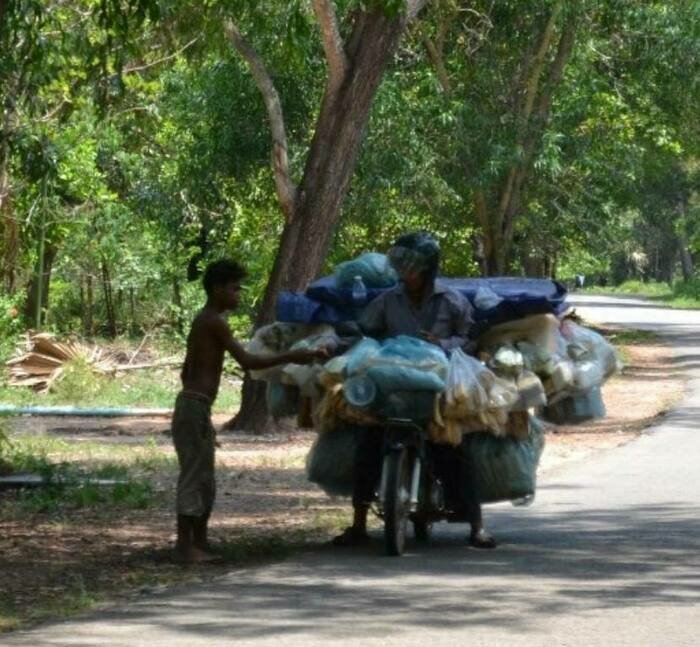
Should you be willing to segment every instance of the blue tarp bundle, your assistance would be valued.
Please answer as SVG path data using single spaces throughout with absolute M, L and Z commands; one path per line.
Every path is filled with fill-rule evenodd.
M 504 300 L 496 306 L 487 310 L 475 309 L 475 320 L 483 326 L 493 325 L 534 314 L 552 313 L 559 316 L 566 308 L 567 289 L 561 284 L 553 280 L 515 277 L 496 277 L 498 278 L 440 279 L 443 283 L 465 295 L 473 304 L 477 290 L 481 287 L 489 288 Z M 322 278 L 311 284 L 305 293 L 282 292 L 278 297 L 276 312 L 278 321 L 302 323 L 323 323 L 336 324 L 354 319 L 353 313 L 358 304 L 353 303 L 351 288 L 338 289 L 333 276 Z M 368 288 L 366 304 L 385 290 Z

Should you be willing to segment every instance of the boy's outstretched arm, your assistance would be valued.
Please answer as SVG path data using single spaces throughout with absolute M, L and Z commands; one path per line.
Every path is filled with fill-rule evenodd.
M 242 344 L 235 339 L 225 321 L 222 318 L 220 324 L 217 324 L 216 332 L 221 344 L 244 370 L 260 370 L 286 363 L 307 364 L 316 359 L 328 359 L 329 355 L 327 350 L 323 349 L 317 350 L 298 350 L 290 351 L 271 356 L 261 356 L 252 354 L 246 351 Z

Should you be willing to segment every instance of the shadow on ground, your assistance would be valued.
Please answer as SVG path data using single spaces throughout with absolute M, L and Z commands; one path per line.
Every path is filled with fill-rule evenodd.
M 344 550 L 318 546 L 293 564 L 282 563 L 257 570 L 231 573 L 219 581 L 214 589 L 201 585 L 184 598 L 182 590 L 175 590 L 123 610 L 100 614 L 100 621 L 111 620 L 113 627 L 138 626 L 160 627 L 182 639 L 188 635 L 213 639 L 251 639 L 314 632 L 315 637 L 333 639 L 350 635 L 356 638 L 378 636 L 402 626 L 407 631 L 417 628 L 453 629 L 479 625 L 500 626 L 523 632 L 534 631 L 559 612 L 577 610 L 582 612 L 624 607 L 642 610 L 661 605 L 697 605 L 700 601 L 700 509 L 680 502 L 672 505 L 627 507 L 616 511 L 592 510 L 537 515 L 532 509 L 518 514 L 505 509 L 496 523 L 502 544 L 496 551 L 480 552 L 461 546 L 461 536 L 452 528 L 442 530 L 429 545 L 410 544 L 407 555 L 399 559 L 382 556 L 380 537 L 369 548 Z M 470 588 L 464 588 L 464 574 L 470 575 Z

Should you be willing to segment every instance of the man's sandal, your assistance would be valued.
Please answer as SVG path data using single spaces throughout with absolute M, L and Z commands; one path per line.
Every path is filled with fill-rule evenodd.
M 351 526 L 347 528 L 339 535 L 334 538 L 331 542 L 333 546 L 350 547 L 367 545 L 370 541 L 369 535 L 364 531 L 358 530 Z
M 497 544 L 496 540 L 484 529 L 480 529 L 479 531 L 470 533 L 468 544 L 473 547 L 483 549 L 491 549 L 496 548 Z

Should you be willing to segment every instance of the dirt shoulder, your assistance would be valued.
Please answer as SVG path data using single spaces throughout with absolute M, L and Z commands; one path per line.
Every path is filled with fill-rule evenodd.
M 132 598 L 172 584 L 212 578 L 234 567 L 281 558 L 303 548 L 321 544 L 349 522 L 349 504 L 344 500 L 331 500 L 305 478 L 303 461 L 316 433 L 296 430 L 275 437 L 222 434 L 217 459 L 218 499 L 212 522 L 212 540 L 223 549 L 227 563 L 218 567 L 183 568 L 170 563 L 169 554 L 173 539 L 173 502 L 176 466 L 166 419 L 112 419 L 22 418 L 13 421 L 13 435 L 45 442 L 50 459 L 93 465 L 102 461 L 123 461 L 130 469 L 143 471 L 153 484 L 154 494 L 150 507 L 141 511 L 108 507 L 28 509 L 14 493 L 0 493 L 0 571 L 4 575 L 0 599 L 0 631 L 68 615 L 125 597 Z M 573 427 L 563 426 L 550 428 L 541 470 L 549 473 L 604 449 L 614 448 L 639 436 L 679 399 L 684 389 L 683 375 L 674 364 L 672 350 L 656 340 L 647 340 L 622 347 L 627 366 L 622 373 L 604 385 L 604 397 L 608 412 L 606 419 Z

